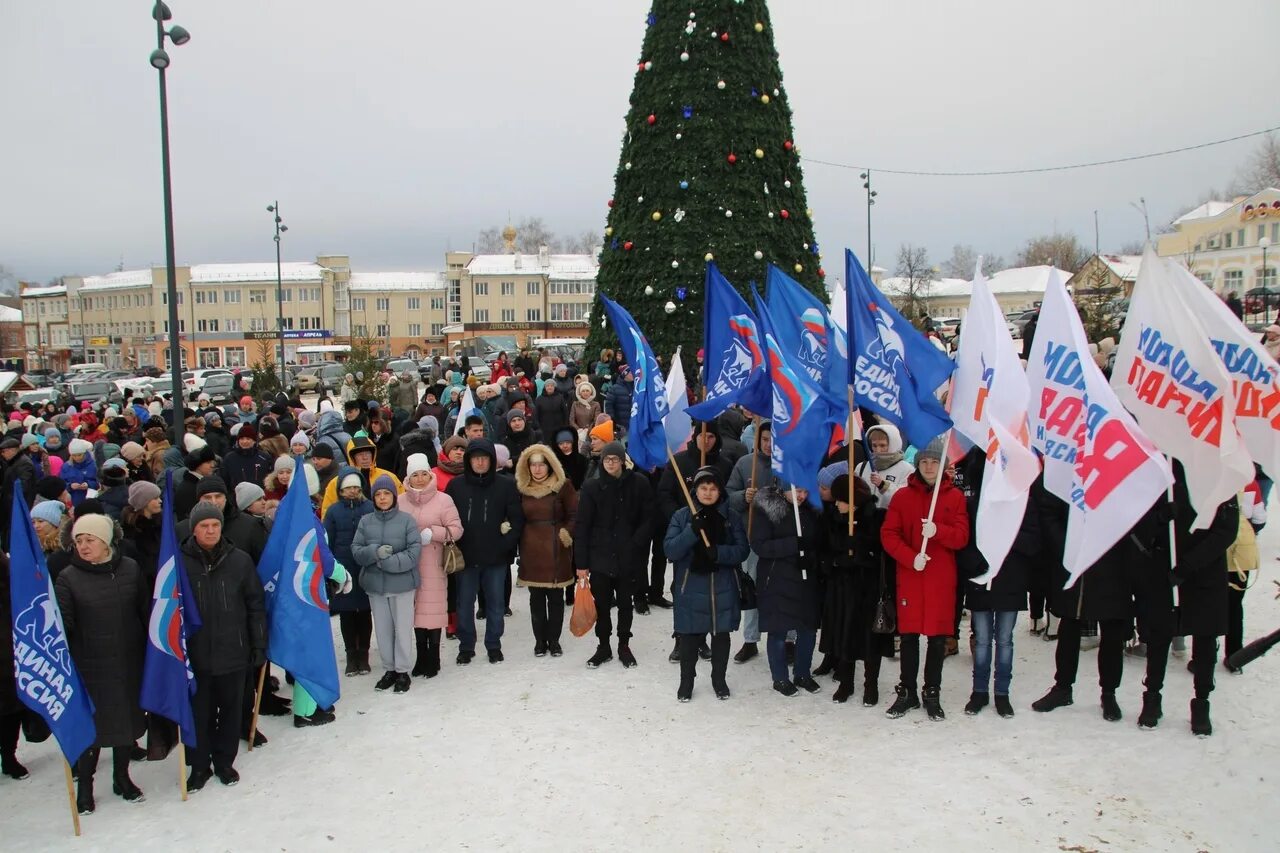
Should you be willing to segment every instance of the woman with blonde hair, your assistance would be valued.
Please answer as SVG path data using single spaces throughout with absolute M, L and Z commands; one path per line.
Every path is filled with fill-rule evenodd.
M 578 494 L 552 449 L 542 444 L 533 444 L 520 455 L 515 468 L 516 487 L 520 493 L 525 520 L 520 542 L 520 559 L 517 584 L 529 588 L 531 621 L 535 640 L 534 656 L 562 656 L 560 638 L 563 626 L 565 599 L 562 591 L 574 583 L 572 535 L 578 509 Z

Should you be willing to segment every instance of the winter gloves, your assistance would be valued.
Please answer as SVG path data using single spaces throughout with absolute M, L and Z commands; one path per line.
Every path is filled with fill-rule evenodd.
M 512 526 L 509 521 L 503 521 L 500 525 L 500 533 L 504 534 L 504 535 L 510 532 L 512 528 Z
M 913 561 L 913 567 L 915 571 L 923 572 L 930 557 L 926 554 L 917 554 Z
M 568 548 L 572 547 L 573 543 L 573 539 L 567 528 L 561 528 L 558 533 L 559 539 L 563 547 Z
M 931 539 L 935 537 L 937 533 L 937 528 L 935 523 L 928 519 L 922 519 L 922 534 L 924 538 Z
M 426 527 L 421 530 L 420 535 L 420 543 L 425 546 L 431 543 L 433 536 L 432 531 L 430 527 Z
M 390 556 L 394 551 L 393 547 L 389 544 L 379 545 L 376 551 L 376 555 L 379 560 L 384 560 Z

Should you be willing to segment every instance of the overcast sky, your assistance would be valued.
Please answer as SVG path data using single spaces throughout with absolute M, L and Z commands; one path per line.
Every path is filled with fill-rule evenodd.
M 648 3 L 644 0 L 573 0 L 362 3 L 338 0 L 173 0 L 174 21 L 192 31 L 191 43 L 173 49 L 169 82 L 178 263 L 268 260 L 274 252 L 268 203 L 279 198 L 288 228 L 285 259 L 304 260 L 323 252 L 348 253 L 356 270 L 440 269 L 445 248 L 469 248 L 480 228 L 537 215 L 558 232 L 602 229 Z M 1075 0 L 1069 3 L 986 0 L 980 3 L 775 0 L 770 9 L 802 156 L 886 169 L 975 170 L 1047 166 L 1116 157 L 1204 142 L 1280 124 L 1275 104 L 1280 3 L 1275 0 Z M 4 1 L 0 10 L 0 263 L 25 280 L 164 262 L 156 74 L 146 61 L 155 41 L 149 0 Z M 1103 251 L 1143 236 L 1142 216 L 1130 204 L 1145 196 L 1154 228 L 1230 178 L 1257 140 L 1142 162 L 1055 174 L 997 178 L 876 177 L 875 260 L 890 269 L 901 242 L 923 243 L 939 263 L 957 242 L 1010 257 L 1027 237 L 1057 228 L 1076 232 L 1091 247 L 1097 209 Z M 857 171 L 808 164 L 804 175 L 828 269 L 839 266 L 840 246 L 866 251 L 865 202 Z

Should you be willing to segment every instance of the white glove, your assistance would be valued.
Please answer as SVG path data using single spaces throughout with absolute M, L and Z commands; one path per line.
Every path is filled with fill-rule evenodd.
M 512 525 L 507 521 L 503 521 L 500 525 L 500 532 L 505 535 L 511 531 Z
M 927 563 L 930 558 L 927 554 L 917 554 L 914 559 L 913 564 L 913 568 L 917 571 L 924 571 Z
M 922 530 L 924 538 L 931 539 L 936 536 L 937 530 L 936 524 L 932 521 L 927 519 L 922 519 Z
M 381 560 L 389 557 L 393 552 L 392 546 L 388 544 L 384 544 L 377 548 L 376 553 L 377 558 Z
M 431 543 L 433 537 L 432 530 L 428 527 L 421 530 L 420 535 L 420 543 L 423 545 L 427 545 Z

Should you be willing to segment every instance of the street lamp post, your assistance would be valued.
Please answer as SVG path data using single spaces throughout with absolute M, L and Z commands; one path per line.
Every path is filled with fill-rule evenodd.
M 1267 253 L 1270 245 L 1270 241 L 1266 236 L 1259 238 L 1259 245 L 1262 250 L 1262 296 L 1264 307 L 1264 323 L 1270 325 L 1269 313 L 1270 299 L 1269 301 L 1270 292 L 1268 271 L 1267 264 Z
M 273 213 L 275 232 L 274 237 L 277 265 L 277 295 L 278 315 L 277 322 L 279 370 L 278 378 L 282 391 L 284 387 L 285 367 L 285 356 L 282 275 L 281 248 L 281 235 L 289 229 L 283 223 L 280 215 L 278 200 L 271 205 L 267 205 L 267 211 Z
M 878 193 L 872 189 L 871 180 L 871 171 L 868 170 L 860 175 L 864 182 L 863 187 L 867 195 L 867 253 L 866 262 L 868 278 L 871 274 L 872 260 L 872 233 L 871 210 Z
M 172 192 L 167 99 L 166 70 L 171 60 L 164 48 L 166 38 L 179 47 L 190 40 L 190 34 L 182 26 L 174 25 L 166 32 L 164 23 L 173 17 L 166 3 L 157 0 L 151 13 L 156 24 L 157 48 L 150 54 L 150 64 L 157 69 L 159 76 L 159 92 L 167 282 L 166 286 L 169 320 L 169 344 L 171 368 L 171 390 L 174 408 L 172 425 L 175 447 L 182 448 L 184 431 L 182 362 L 177 305 L 176 270 L 172 200 Z

